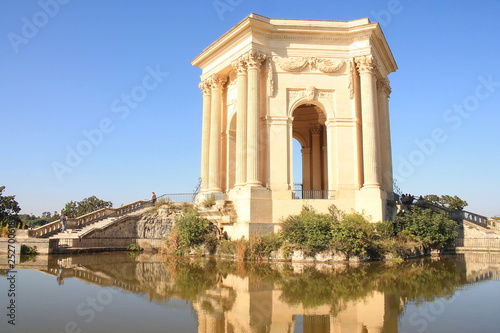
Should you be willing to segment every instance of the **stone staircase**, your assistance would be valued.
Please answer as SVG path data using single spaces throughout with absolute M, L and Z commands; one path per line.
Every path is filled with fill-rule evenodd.
M 211 207 L 207 208 L 200 207 L 200 212 L 201 216 L 207 219 L 215 224 L 219 227 L 226 225 L 230 225 L 237 221 L 237 215 L 235 207 L 233 202 L 229 200 L 225 200 L 224 202 L 218 203 Z
M 147 207 L 135 211 L 118 216 L 108 217 L 101 220 L 97 220 L 93 222 L 79 228 L 68 229 L 63 232 L 59 232 L 47 238 L 51 239 L 81 239 L 95 230 L 101 230 L 121 221 L 126 218 L 130 216 L 139 216 L 151 209 Z

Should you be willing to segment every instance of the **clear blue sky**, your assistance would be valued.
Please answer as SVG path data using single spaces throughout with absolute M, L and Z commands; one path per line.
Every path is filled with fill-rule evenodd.
M 154 191 L 158 194 L 193 191 L 199 176 L 202 97 L 198 86 L 200 70 L 189 64 L 203 49 L 252 12 L 273 18 L 349 20 L 367 17 L 380 23 L 399 68 L 390 78 L 393 91 L 390 100 L 394 169 L 398 184 L 404 193 L 458 195 L 469 202 L 468 210 L 489 216 L 500 215 L 500 62 L 500 1 L 426 1 L 422 0 L 378 1 L 283 1 L 261 0 L 119 1 L 48 0 L 34 1 L 0 0 L 0 185 L 6 185 L 6 195 L 15 195 L 23 213 L 39 213 L 61 209 L 66 202 L 94 195 L 113 202 L 115 206 L 146 198 Z M 136 99 L 127 101 L 121 97 L 135 93 Z M 80 151 L 81 160 L 72 155 L 71 151 Z

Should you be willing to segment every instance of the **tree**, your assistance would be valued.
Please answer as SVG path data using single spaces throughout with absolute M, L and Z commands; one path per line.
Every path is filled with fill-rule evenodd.
M 432 195 L 428 195 L 424 196 L 424 201 L 433 205 L 441 207 L 446 209 L 457 210 L 462 210 L 469 204 L 464 200 L 463 200 L 457 196 L 444 195 L 440 196 L 431 194 Z
M 92 196 L 79 201 L 80 202 L 71 201 L 66 204 L 63 210 L 63 214 L 69 217 L 74 218 L 90 213 L 99 209 L 106 208 L 112 208 L 112 201 L 105 201 L 94 196 Z
M 458 234 L 457 231 L 457 224 L 453 220 L 449 219 L 445 213 L 432 211 L 432 210 L 413 206 L 404 215 L 396 217 L 396 223 L 404 228 L 404 232 L 408 234 L 423 244 L 423 246 L 429 249 L 442 249 L 449 245 L 453 244 Z
M 51 213 L 49 212 L 43 212 L 42 214 L 42 218 L 51 218 Z
M 4 196 L 3 193 L 5 186 L 0 186 L 0 222 L 2 227 L 9 225 L 10 227 L 14 226 L 18 226 L 21 222 L 18 215 L 21 209 L 15 199 L 15 196 Z
M 374 237 L 374 226 L 367 221 L 361 214 L 356 213 L 352 213 L 344 216 L 340 222 L 340 223 L 335 224 L 332 233 L 332 243 L 334 248 L 344 253 L 349 258 L 354 255 L 364 255 L 372 249 Z
M 317 213 L 312 208 L 304 207 L 299 215 L 292 215 L 287 217 L 283 222 L 281 231 L 284 239 L 289 241 L 290 243 L 299 245 L 304 250 L 306 254 L 313 254 L 324 250 L 329 247 L 332 237 L 332 231 L 334 220 L 330 215 Z

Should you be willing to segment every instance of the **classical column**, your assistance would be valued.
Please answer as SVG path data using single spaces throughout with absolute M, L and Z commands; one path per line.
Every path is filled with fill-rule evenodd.
M 222 191 L 220 184 L 220 168 L 221 130 L 220 132 L 221 124 L 221 110 L 222 106 L 221 99 L 221 94 L 222 88 L 226 80 L 215 74 L 211 76 L 211 87 L 212 91 L 211 104 L 210 139 L 209 169 L 209 191 L 214 192 L 218 192 Z
M 380 187 L 380 173 L 378 135 L 377 106 L 375 79 L 374 75 L 376 68 L 375 61 L 372 56 L 364 56 L 355 59 L 358 67 L 358 71 L 360 75 L 362 126 L 363 152 L 363 159 L 364 181 L 363 187 Z
M 201 165 L 201 182 L 200 191 L 205 193 L 208 189 L 209 177 L 209 162 L 210 140 L 210 133 L 211 111 L 211 83 L 210 79 L 206 79 L 199 84 L 200 89 L 202 89 L 203 95 L 203 109 L 202 124 Z
M 316 126 L 310 129 L 311 137 L 312 159 L 312 190 L 321 190 L 321 178 L 322 180 L 321 173 L 321 143 L 320 145 L 321 139 L 320 137 L 321 133 L 321 126 Z
M 379 119 L 380 149 L 382 185 L 383 189 L 389 192 L 393 192 L 392 159 L 390 129 L 390 125 L 388 101 L 391 90 L 389 83 L 389 80 L 384 78 L 377 81 L 378 97 Z
M 301 188 L 305 191 L 308 190 L 312 190 L 311 175 L 311 148 L 307 147 L 303 147 L 301 150 L 302 156 L 302 178 L 303 176 L 302 183 L 303 187 Z
M 248 54 L 248 104 L 247 113 L 248 111 L 247 131 L 247 186 L 261 186 L 260 175 L 260 156 L 259 152 L 260 134 L 260 98 L 259 94 L 260 86 L 259 78 L 260 74 L 260 67 L 265 59 L 265 55 L 255 51 L 250 51 Z
M 236 173 L 235 186 L 244 186 L 246 182 L 247 146 L 247 108 L 248 80 L 246 64 L 246 56 L 240 56 L 238 59 L 232 62 L 232 67 L 236 70 L 237 76 L 237 102 L 236 109 L 237 107 L 236 140 Z

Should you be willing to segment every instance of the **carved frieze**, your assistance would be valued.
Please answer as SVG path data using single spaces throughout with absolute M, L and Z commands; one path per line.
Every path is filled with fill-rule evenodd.
M 320 90 L 315 88 L 311 86 L 306 89 L 292 89 L 287 91 L 288 103 L 289 106 L 295 105 L 299 101 L 309 102 L 314 101 L 318 101 L 324 105 L 328 106 L 333 107 L 334 92 L 330 90 Z
M 300 72 L 308 68 L 310 72 L 316 70 L 326 73 L 333 73 L 338 71 L 345 65 L 345 61 L 343 60 L 334 61 L 334 60 L 326 58 L 306 57 L 292 57 L 286 58 L 275 56 L 273 59 L 281 70 L 289 72 Z

